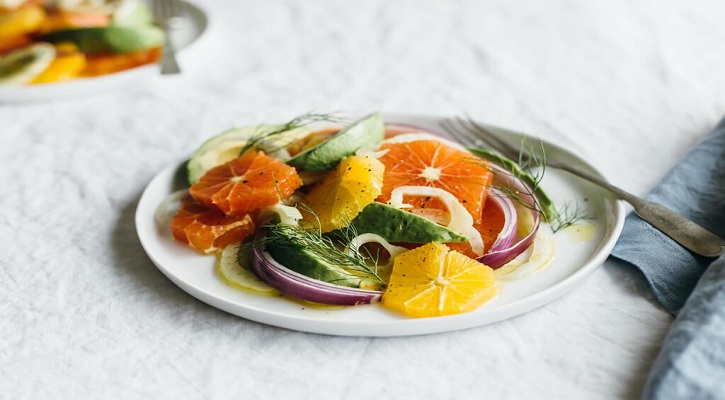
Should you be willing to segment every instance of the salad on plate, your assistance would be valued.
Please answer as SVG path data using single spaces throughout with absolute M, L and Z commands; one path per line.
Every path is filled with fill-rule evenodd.
M 299 301 L 339 306 L 374 304 L 406 317 L 432 317 L 463 313 L 479 308 L 499 294 L 501 281 L 525 278 L 545 268 L 555 256 L 552 227 L 562 222 L 552 202 L 540 186 L 542 166 L 524 166 L 485 148 L 466 148 L 441 133 L 384 120 L 377 112 L 354 121 L 324 114 L 305 114 L 283 124 L 254 126 L 228 130 L 204 142 L 186 162 L 188 188 L 171 194 L 157 207 L 156 223 L 170 230 L 175 241 L 202 256 L 215 256 L 219 277 L 231 286 L 261 295 L 280 295 Z
M 153 25 L 151 13 L 144 0 L 0 0 L 0 86 L 16 86 L 46 84 L 106 75 L 157 62 L 160 58 L 165 36 L 162 30 Z

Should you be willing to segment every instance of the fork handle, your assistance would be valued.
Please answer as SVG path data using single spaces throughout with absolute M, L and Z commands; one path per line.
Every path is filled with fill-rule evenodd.
M 174 74 L 180 74 L 180 68 L 176 59 L 174 50 L 171 43 L 170 44 L 169 29 L 166 30 L 167 38 L 166 43 L 164 44 L 162 52 L 161 69 L 161 75 Z
M 598 185 L 615 194 L 618 198 L 627 202 L 633 206 L 636 214 L 687 249 L 697 254 L 707 257 L 718 257 L 725 249 L 725 241 L 713 233 L 681 215 L 659 204 L 642 199 L 582 170 L 571 165 L 547 162 L 547 166 L 563 170 Z

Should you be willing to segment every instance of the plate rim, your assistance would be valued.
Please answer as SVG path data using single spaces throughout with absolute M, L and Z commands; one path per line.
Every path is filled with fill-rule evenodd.
M 491 309 L 480 321 L 475 321 L 466 313 L 448 316 L 424 318 L 407 318 L 403 317 L 399 320 L 385 321 L 385 326 L 392 326 L 401 332 L 390 333 L 386 330 L 377 332 L 372 328 L 380 324 L 375 322 L 358 322 L 340 321 L 332 322 L 335 327 L 334 332 L 324 327 L 329 324 L 321 324 L 320 321 L 276 311 L 263 310 L 255 306 L 240 306 L 220 296 L 208 293 L 191 282 L 185 282 L 156 260 L 148 249 L 147 235 L 152 234 L 141 229 L 145 221 L 142 214 L 150 197 L 150 189 L 157 181 L 174 172 L 184 165 L 185 159 L 166 166 L 153 177 L 145 187 L 137 205 L 134 219 L 138 238 L 145 252 L 157 269 L 182 290 L 193 297 L 213 307 L 245 319 L 290 330 L 338 336 L 386 337 L 422 335 L 474 328 L 518 316 L 550 303 L 572 291 L 602 265 L 611 252 L 619 237 L 623 228 L 625 217 L 625 208 L 624 203 L 602 189 L 606 204 L 610 205 L 613 218 L 603 218 L 604 222 L 614 223 L 609 227 L 605 226 L 605 235 L 593 250 L 593 254 L 573 273 L 549 287 L 508 304 Z M 382 113 L 385 120 L 401 122 L 407 120 L 417 120 L 424 119 L 437 122 L 449 117 L 435 114 L 396 113 Z M 559 145 L 542 139 L 542 143 L 573 158 L 584 165 L 602 179 L 606 180 L 602 173 L 587 161 Z M 484 123 L 487 127 L 494 128 L 511 135 L 531 137 L 510 129 L 495 125 Z M 438 327 L 430 328 L 430 320 L 443 322 Z M 282 321 L 274 319 L 282 317 Z

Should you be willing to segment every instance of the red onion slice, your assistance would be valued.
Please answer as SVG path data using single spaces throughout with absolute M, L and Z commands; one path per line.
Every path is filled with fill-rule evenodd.
M 288 296 L 307 301 L 335 305 L 350 305 L 367 304 L 379 300 L 382 295 L 381 291 L 368 290 L 346 287 L 332 284 L 311 278 L 294 271 L 275 261 L 270 254 L 261 247 L 256 247 L 251 254 L 251 264 L 253 272 L 264 282 Z M 262 239 L 266 233 L 260 231 L 254 240 Z
M 504 225 L 501 231 L 487 253 L 495 252 L 504 250 L 512 246 L 515 242 L 518 231 L 518 218 L 516 209 L 511 199 L 500 190 L 492 187 L 489 192 L 489 198 L 493 204 L 497 206 L 502 212 L 504 216 Z
M 494 269 L 498 268 L 512 260 L 524 251 L 531 245 L 540 226 L 541 217 L 539 212 L 534 209 L 535 201 L 531 189 L 508 171 L 501 167 L 495 164 L 489 163 L 490 168 L 494 171 L 494 181 L 506 185 L 512 190 L 516 191 L 519 198 L 526 203 L 526 211 L 531 212 L 534 221 L 530 232 L 518 242 L 514 243 L 507 247 L 502 246 L 498 249 L 493 249 L 476 260 Z

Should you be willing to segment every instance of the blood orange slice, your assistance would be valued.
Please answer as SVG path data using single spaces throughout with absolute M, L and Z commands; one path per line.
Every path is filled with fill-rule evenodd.
M 302 185 L 302 181 L 293 168 L 261 152 L 250 151 L 240 157 L 213 168 L 204 174 L 190 189 L 191 196 L 197 201 L 210 208 L 218 210 L 228 215 L 237 216 L 275 204 L 288 197 L 298 188 Z
M 402 186 L 426 186 L 440 188 L 454 195 L 464 206 L 476 222 L 480 221 L 481 215 L 493 175 L 481 160 L 466 151 L 453 148 L 442 142 L 434 140 L 418 140 L 409 142 L 385 143 L 380 146 L 380 150 L 388 150 L 379 160 L 385 165 L 384 183 L 381 196 L 377 200 L 385 202 L 389 200 L 393 189 Z M 444 205 L 434 198 L 423 197 L 405 198 L 406 203 L 418 208 L 446 209 Z
M 240 216 L 227 216 L 216 210 L 210 210 L 199 203 L 194 201 L 190 196 L 186 196 L 182 201 L 179 209 L 172 219 L 171 224 L 172 233 L 175 239 L 188 245 L 198 251 L 205 254 L 215 253 L 232 244 L 239 243 L 245 238 L 254 232 L 255 226 L 253 215 L 247 214 Z
M 500 207 L 492 206 L 485 206 L 481 215 L 481 219 L 472 226 L 480 233 L 483 241 L 485 251 L 489 250 L 495 242 L 505 223 L 505 217 L 503 212 Z M 467 256 L 475 259 L 479 256 L 474 252 L 468 242 L 461 242 L 459 243 L 445 243 L 449 248 L 459 252 Z

